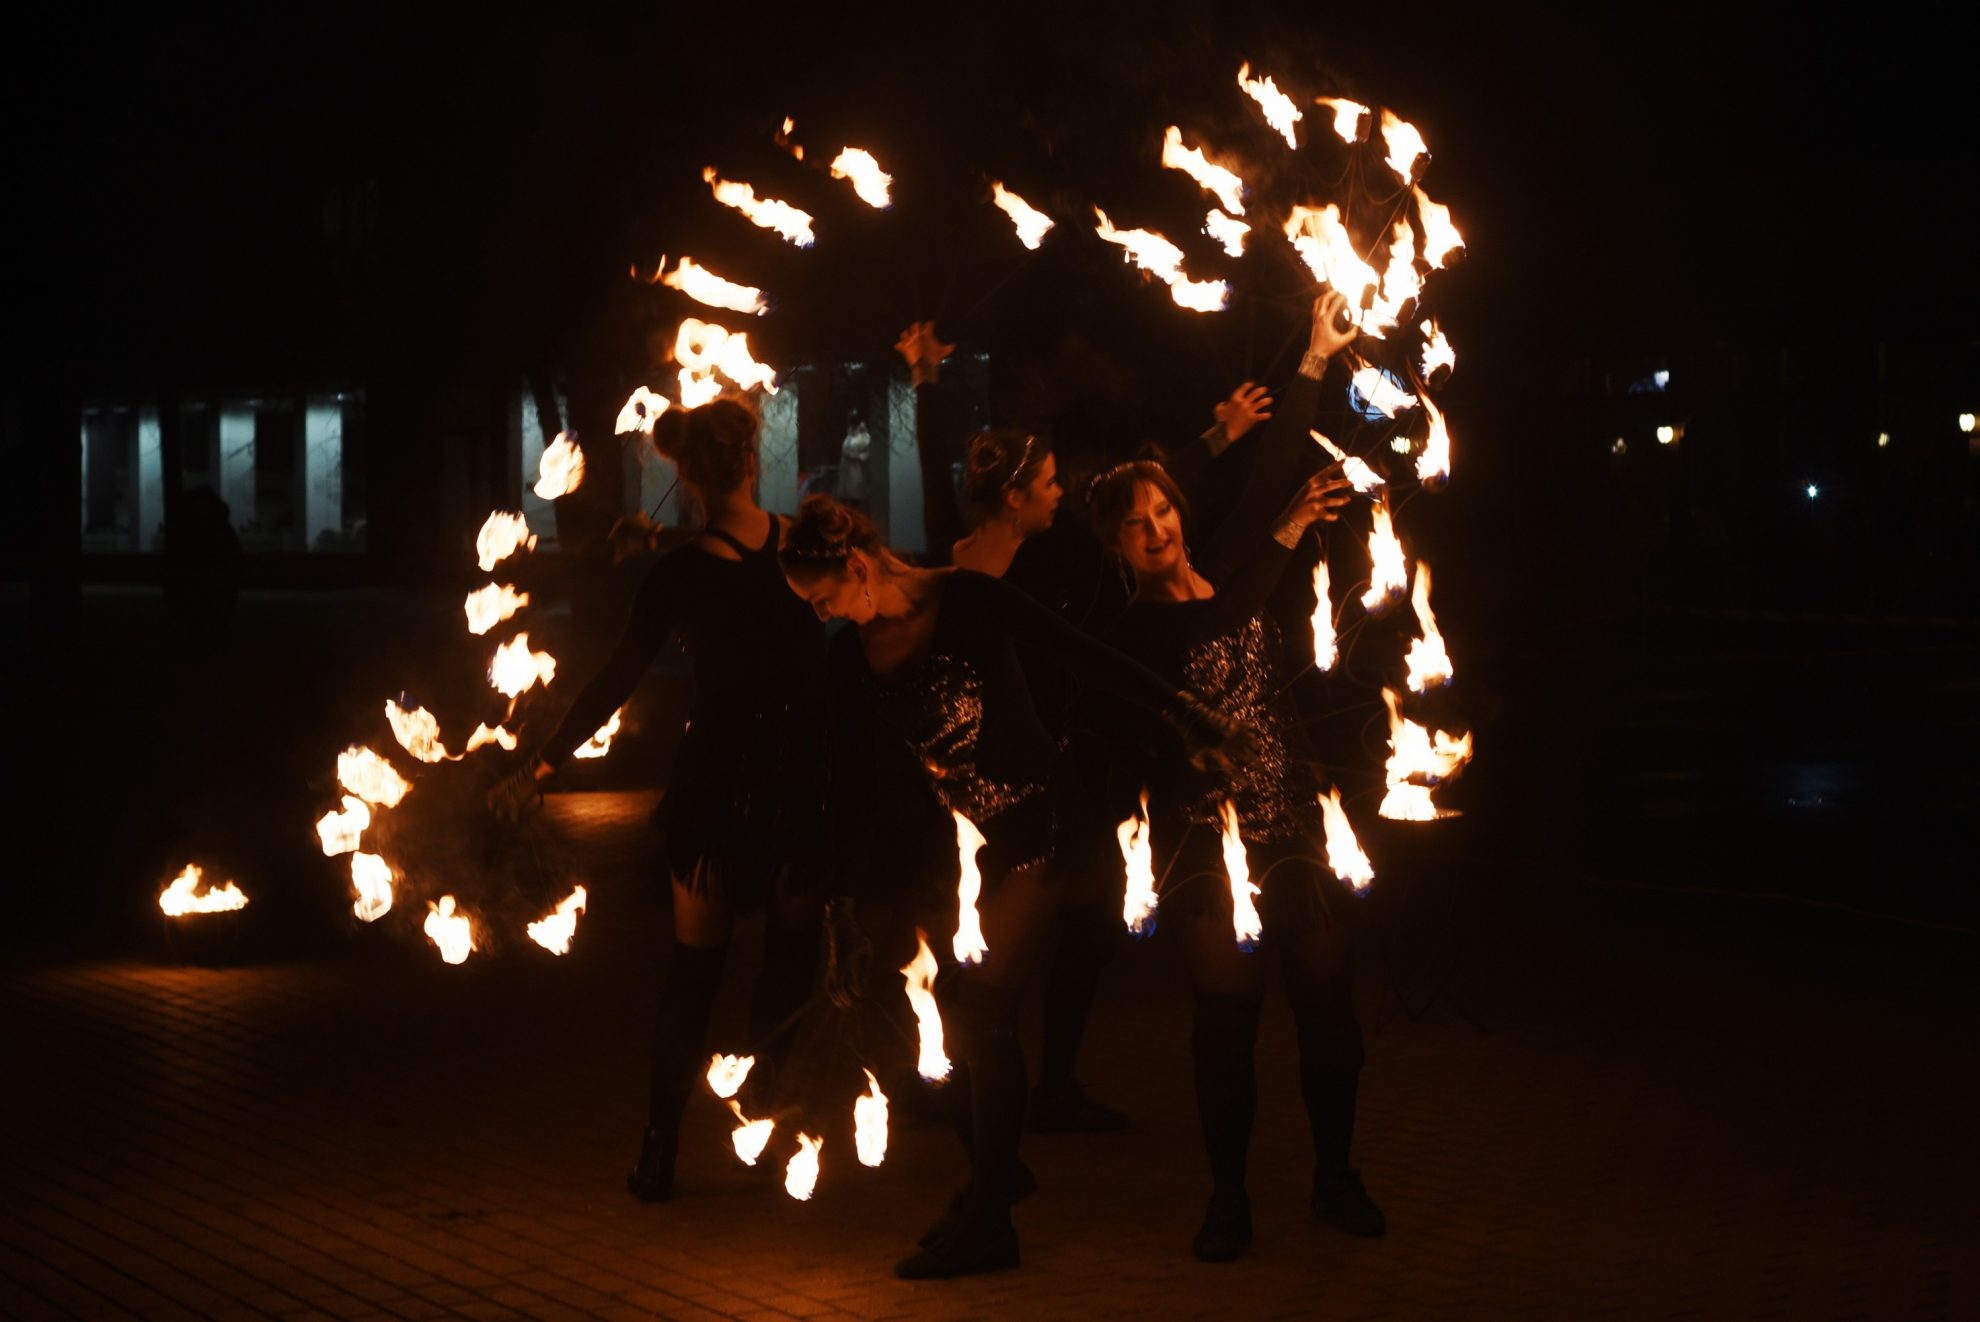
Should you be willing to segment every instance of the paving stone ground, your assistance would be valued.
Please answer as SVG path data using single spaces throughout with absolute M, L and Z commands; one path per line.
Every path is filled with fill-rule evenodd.
M 1199 1265 L 1186 1250 L 1206 1187 L 1187 1080 L 1185 998 L 1160 940 L 1131 950 L 1110 970 L 1083 1070 L 1094 1092 L 1134 1113 L 1127 1135 L 1026 1137 L 1042 1191 L 1018 1211 L 1025 1263 L 1013 1272 L 948 1283 L 897 1283 L 889 1270 L 956 1183 L 960 1158 L 942 1130 L 898 1130 L 886 1167 L 869 1173 L 829 1148 L 818 1197 L 802 1205 L 728 1156 L 726 1114 L 704 1098 L 689 1114 L 679 1202 L 641 1206 L 620 1185 L 641 1125 L 652 944 L 644 795 L 600 792 L 551 799 L 593 860 L 592 905 L 569 958 L 513 947 L 445 968 L 413 930 L 355 930 L 339 955 L 296 963 L 207 966 L 160 942 L 157 959 L 27 964 L 1 975 L 0 1310 L 7 1317 L 1051 1318 L 1980 1317 L 1973 936 L 1739 901 L 1603 890 L 1419 848 L 1377 887 L 1360 966 L 1370 1047 L 1356 1157 L 1392 1222 L 1386 1240 L 1355 1241 L 1312 1222 L 1302 1203 L 1309 1167 L 1288 1016 L 1275 1002 L 1264 1024 L 1261 1113 L 1252 1163 L 1258 1242 L 1236 1265 Z

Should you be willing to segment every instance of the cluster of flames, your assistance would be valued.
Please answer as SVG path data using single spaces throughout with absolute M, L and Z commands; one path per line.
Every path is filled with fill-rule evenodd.
M 717 1054 L 712 1057 L 704 1075 L 712 1093 L 726 1104 L 738 1123 L 731 1133 L 731 1146 L 737 1158 L 747 1166 L 756 1166 L 776 1129 L 775 1117 L 749 1118 L 736 1098 L 755 1063 L 755 1057 Z M 855 1152 L 862 1165 L 877 1168 L 884 1162 L 888 1144 L 888 1101 L 871 1069 L 863 1069 L 868 1089 L 853 1101 Z M 786 1162 L 784 1186 L 788 1195 L 800 1201 L 808 1201 L 816 1189 L 823 1138 L 800 1131 L 795 1136 L 796 1149 Z

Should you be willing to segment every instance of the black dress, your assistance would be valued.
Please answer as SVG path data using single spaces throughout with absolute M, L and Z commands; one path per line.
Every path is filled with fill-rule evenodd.
M 809 606 L 792 592 L 776 560 L 780 523 L 772 516 L 770 532 L 761 547 L 749 548 L 718 528 L 701 531 L 734 547 L 741 559 L 724 559 L 690 545 L 668 552 L 651 568 L 635 599 L 625 631 L 611 656 L 579 693 L 558 729 L 540 750 L 541 758 L 557 766 L 625 701 L 668 638 L 678 634 L 691 658 L 694 690 L 686 729 L 669 772 L 659 816 L 669 869 L 676 878 L 692 877 L 700 859 L 730 860 L 738 899 L 754 898 L 796 847 L 815 841 L 822 808 L 823 776 L 817 752 L 824 740 L 823 627 Z

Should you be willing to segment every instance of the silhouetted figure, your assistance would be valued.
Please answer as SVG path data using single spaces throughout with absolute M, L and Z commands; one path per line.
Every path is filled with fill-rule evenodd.
M 239 596 L 241 543 L 231 524 L 229 507 L 210 486 L 201 485 L 183 494 L 175 517 L 168 523 L 164 542 L 165 596 L 169 611 L 183 623 L 194 642 L 208 647 L 223 643 Z

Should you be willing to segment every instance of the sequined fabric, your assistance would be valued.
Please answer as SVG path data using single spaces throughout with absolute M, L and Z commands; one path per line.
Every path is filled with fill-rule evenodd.
M 1234 780 L 1225 787 L 1206 783 L 1186 800 L 1185 811 L 1191 824 L 1218 826 L 1220 801 L 1228 795 L 1236 805 L 1244 836 L 1259 840 L 1279 840 L 1303 831 L 1314 801 L 1306 786 L 1311 777 L 1305 768 L 1291 762 L 1281 732 L 1283 716 L 1276 705 L 1278 683 L 1275 659 L 1281 649 L 1278 627 L 1268 616 L 1256 615 L 1239 628 L 1193 646 L 1186 652 L 1184 674 L 1188 687 L 1208 705 L 1251 726 L 1256 748 L 1236 766 Z
M 982 679 L 970 661 L 942 652 L 933 652 L 905 675 L 875 683 L 876 699 L 882 716 L 917 756 L 945 808 L 960 812 L 980 826 L 1008 810 L 1043 793 L 1043 783 L 1006 784 L 979 773 L 976 753 L 984 714 Z

